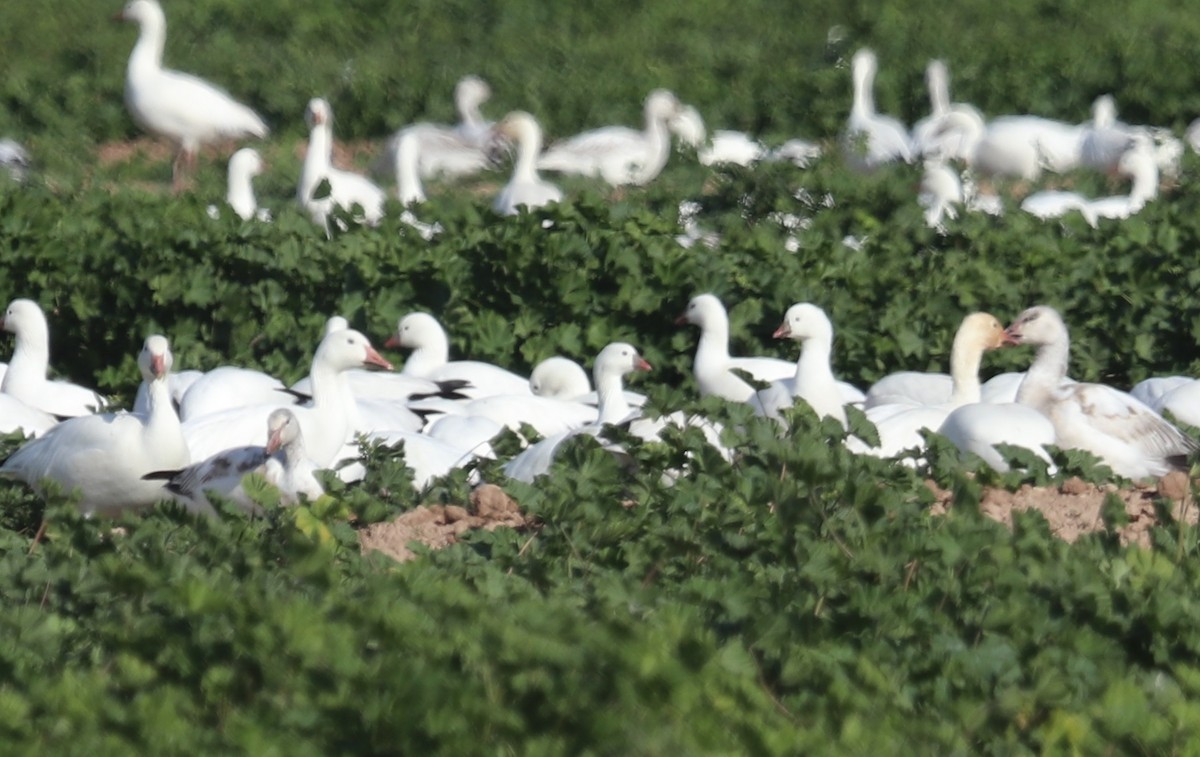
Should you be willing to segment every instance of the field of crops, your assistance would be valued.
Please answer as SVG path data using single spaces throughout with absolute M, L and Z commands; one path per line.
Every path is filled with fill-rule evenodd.
M 48 310 L 55 370 L 128 406 L 139 381 L 135 354 L 150 332 L 170 337 L 178 369 L 244 364 L 293 381 L 305 375 L 326 317 L 340 313 L 380 347 L 405 312 L 431 311 L 447 326 L 455 356 L 491 361 L 522 373 L 554 353 L 588 364 L 609 341 L 630 341 L 655 368 L 631 380 L 658 411 L 698 410 L 724 422 L 732 464 L 710 449 L 696 430 L 668 434 L 664 444 L 628 443 L 633 469 L 585 438 L 567 446 L 550 475 L 530 485 L 508 480 L 492 460 L 415 492 L 401 450 L 366 450 L 367 477 L 310 506 L 200 520 L 171 505 L 111 522 L 86 519 L 13 483 L 0 488 L 0 739 L 13 753 L 502 754 L 1190 753 L 1200 734 L 1200 572 L 1196 529 L 1166 499 L 1147 494 L 1139 547 L 1116 536 L 1132 519 L 1115 491 L 1100 508 L 1103 526 L 1068 543 L 1037 512 L 1016 512 L 1007 526 L 987 516 L 985 490 L 1115 480 L 1084 453 L 1058 453 L 1058 474 L 976 471 L 936 439 L 920 469 L 847 452 L 840 425 L 799 413 L 789 436 L 743 407 L 700 397 L 690 369 L 697 333 L 674 323 L 693 294 L 715 291 L 729 307 L 734 352 L 795 359 L 795 344 L 770 338 L 791 303 L 816 302 L 834 321 L 834 372 L 861 387 L 895 370 L 946 370 L 952 334 L 966 312 L 986 309 L 1006 323 L 1029 304 L 1054 304 L 1072 327 L 1071 376 L 1125 388 L 1150 375 L 1200 375 L 1199 158 L 1188 150 L 1180 176 L 1136 217 L 1090 226 L 1077 216 L 1047 223 L 1017 211 L 1017 187 L 1006 188 L 1003 217 L 969 214 L 930 230 L 915 199 L 921 166 L 896 165 L 866 176 L 845 168 L 835 143 L 850 108 L 849 55 L 865 44 L 879 52 L 878 106 L 910 123 L 927 112 L 924 66 L 935 55 L 949 62 L 952 94 L 989 114 L 1032 113 L 1083 122 L 1096 95 L 1114 93 L 1124 120 L 1183 130 L 1200 111 L 1199 18 L 1182 2 L 889 3 L 546 3 L 533 1 L 169 3 L 166 64 L 215 80 L 265 116 L 273 135 L 255 143 L 270 166 L 255 186 L 272 224 L 207 216 L 224 194 L 226 148 L 203 152 L 192 189 L 171 194 L 171 154 L 138 131 L 121 102 L 125 62 L 137 31 L 105 22 L 120 8 L 67 0 L 51 8 L 20 0 L 0 5 L 0 133 L 26 144 L 37 168 L 24 185 L 0 179 L 0 299 L 31 297 Z M 811 166 L 706 167 L 681 149 L 653 184 L 614 190 L 597 180 L 555 177 L 567 196 L 561 205 L 503 218 L 489 208 L 511 165 L 463 182 L 431 182 L 417 215 L 444 228 L 431 242 L 414 233 L 391 200 L 383 224 L 326 236 L 295 203 L 309 97 L 328 98 L 346 161 L 364 170 L 392 129 L 416 120 L 451 122 L 454 81 L 471 72 L 492 84 L 489 118 L 519 107 L 538 116 L 550 140 L 607 123 L 637 124 L 646 92 L 667 86 L 717 128 L 741 128 L 775 144 L 794 136 L 821 142 L 827 155 Z M 424 506 L 468 505 L 474 475 L 500 486 L 519 506 L 518 528 L 477 529 L 403 564 L 359 546 L 368 528 Z M 679 203 L 700 202 L 699 225 L 721 236 L 716 248 L 679 246 Z M 1118 180 L 1081 172 L 1048 181 L 1095 195 L 1125 191 Z M 1028 367 L 1028 347 L 988 353 L 983 375 Z M 511 436 L 496 443 L 501 458 L 518 447 Z M 659 471 L 687 468 L 671 486 Z

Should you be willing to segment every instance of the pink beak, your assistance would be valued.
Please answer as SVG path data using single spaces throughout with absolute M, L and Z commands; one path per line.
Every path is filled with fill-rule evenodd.
M 1019 330 L 1015 326 L 1009 326 L 1004 332 L 1002 343 L 1002 346 L 1015 345 L 1021 345 L 1021 336 Z
M 393 370 L 392 364 L 385 359 L 371 346 L 367 345 L 365 358 L 363 362 L 363 367 L 374 367 L 389 371 Z
M 685 315 L 681 315 L 675 319 L 675 324 L 681 326 L 687 324 L 687 318 L 686 313 Z
M 265 449 L 267 454 L 269 455 L 273 454 L 281 448 L 282 444 L 282 433 L 283 429 L 279 428 L 271 432 Z
M 789 337 L 791 333 L 789 325 L 785 322 L 778 327 L 773 333 L 773 337 L 777 339 L 782 338 Z
M 638 357 L 635 362 L 634 365 L 635 370 L 648 372 L 652 370 L 652 366 L 644 359 L 640 357 Z
M 166 375 L 165 360 L 163 355 L 151 355 L 151 371 L 154 376 L 160 378 Z
M 385 341 L 384 346 L 385 348 L 394 349 L 402 348 L 398 334 L 393 334 Z

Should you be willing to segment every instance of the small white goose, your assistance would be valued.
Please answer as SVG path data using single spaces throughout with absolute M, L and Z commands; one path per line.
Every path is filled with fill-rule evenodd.
M 162 61 L 166 35 L 165 16 L 157 0 L 133 0 L 125 5 L 119 17 L 124 20 L 137 22 L 140 27 L 139 37 L 129 58 L 125 84 L 125 103 L 135 122 L 146 130 L 169 139 L 179 145 L 180 151 L 174 165 L 173 180 L 176 190 L 182 187 L 185 173 L 195 165 L 197 151 L 204 144 L 228 138 L 238 139 L 248 136 L 267 137 L 268 128 L 261 118 L 251 109 L 237 102 L 222 90 L 195 76 L 163 68 Z
M 450 179 L 471 175 L 490 168 L 492 164 L 490 153 L 492 123 L 481 114 L 481 105 L 491 97 L 491 90 L 485 81 L 476 76 L 471 75 L 461 78 L 455 87 L 454 98 L 460 121 L 454 126 L 425 122 L 412 123 L 401 128 L 388 140 L 382 158 L 384 164 L 396 165 L 401 139 L 408 135 L 414 142 L 412 152 L 416 159 L 413 168 L 419 178 L 445 177 Z
M 354 214 L 357 222 L 372 226 L 378 225 L 383 216 L 386 193 L 365 176 L 335 168 L 332 164 L 333 137 L 332 130 L 332 113 L 328 102 L 321 98 L 312 98 L 306 107 L 305 119 L 310 128 L 310 137 L 298 187 L 297 198 L 315 223 L 329 231 L 328 217 L 335 207 Z M 323 179 L 328 182 L 330 195 L 318 198 L 314 196 Z
M 1187 458 L 1197 450 L 1197 443 L 1132 396 L 1106 385 L 1089 383 L 1064 383 L 1069 356 L 1069 334 L 1060 314 L 1054 308 L 1042 305 L 1026 309 L 1008 328 L 1007 335 L 1014 343 L 1035 345 L 1038 353 L 1018 391 L 1017 401 L 1036 409 L 1046 416 L 1054 426 L 1058 446 L 1067 449 L 1084 449 L 1096 455 L 1119 475 L 1133 479 L 1162 476 L 1175 469 L 1186 469 Z
M 497 136 L 515 142 L 517 152 L 511 179 L 494 199 L 493 210 L 503 215 L 516 215 L 522 206 L 531 210 L 562 201 L 563 195 L 562 190 L 554 184 L 544 180 L 538 175 L 538 156 L 542 147 L 542 130 L 534 117 L 525 111 L 515 111 L 509 113 L 493 128 Z
M 876 113 L 874 104 L 873 85 L 878 66 L 877 58 L 873 51 L 864 48 L 855 53 L 852 60 L 853 97 L 852 106 L 843 141 L 844 154 L 851 165 L 861 170 L 871 170 L 881 165 L 895 161 L 912 162 L 914 155 L 907 129 L 897 119 Z
M 150 473 L 143 477 L 147 480 L 166 480 L 165 488 L 193 512 L 214 513 L 209 494 L 215 494 L 233 502 L 247 512 L 260 512 L 260 507 L 245 493 L 243 479 L 253 473 L 259 474 L 280 491 L 280 504 L 295 505 L 303 498 L 314 501 L 325 493 L 315 474 L 317 467 L 306 455 L 299 421 L 290 409 L 280 408 L 271 413 L 267 421 L 267 442 L 265 446 L 248 446 L 229 449 L 183 469 Z
M 763 415 L 778 419 L 783 408 L 789 407 L 799 398 L 810 405 L 818 417 L 831 417 L 846 427 L 845 401 L 832 371 L 830 363 L 833 337 L 833 327 L 828 317 L 822 309 L 810 303 L 798 303 L 791 306 L 785 314 L 783 322 L 774 333 L 775 338 L 788 338 L 801 343 L 801 353 L 796 365 L 795 374 L 792 378 L 774 382 L 769 388 L 758 392 L 757 401 Z
M 45 315 L 39 304 L 27 299 L 16 299 L 9 303 L 0 322 L 0 327 L 16 335 L 14 353 L 0 386 L 0 392 L 10 395 L 31 407 L 60 418 L 88 415 L 105 406 L 106 401 L 94 391 L 72 383 L 47 380 L 49 365 L 49 331 Z
M 271 222 L 270 210 L 258 207 L 253 187 L 253 179 L 262 173 L 264 165 L 260 155 L 257 150 L 248 147 L 237 150 L 230 158 L 228 168 L 226 202 L 243 221 L 253 219 L 263 222 Z M 208 215 L 214 219 L 219 217 L 219 210 L 214 206 L 209 206 Z
M 644 127 L 641 131 L 622 126 L 611 126 L 589 131 L 551 145 L 538 159 L 537 167 L 546 170 L 600 177 L 613 186 L 629 184 L 644 185 L 659 175 L 668 160 L 672 148 L 668 121 L 678 113 L 682 106 L 674 94 L 664 89 L 656 89 L 647 96 L 644 105 Z
M 190 461 L 188 448 L 172 403 L 167 382 L 173 359 L 166 337 L 154 335 L 147 338 L 138 359 L 142 376 L 149 384 L 149 411 L 146 415 L 123 413 L 84 416 L 64 421 L 22 447 L 0 466 L 0 475 L 22 480 L 41 494 L 45 479 L 51 480 L 68 493 L 78 490 L 80 508 L 86 515 L 99 514 L 105 515 L 152 505 L 164 497 L 162 487 L 158 483 L 143 481 L 143 475 L 154 471 L 185 467 Z

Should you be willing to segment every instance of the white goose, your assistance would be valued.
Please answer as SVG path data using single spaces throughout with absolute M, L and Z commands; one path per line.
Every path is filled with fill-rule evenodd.
M 931 115 L 917 122 L 913 127 L 911 141 L 916 154 L 947 159 L 969 160 L 973 146 L 969 141 L 965 141 L 942 131 L 942 124 L 951 112 L 983 124 L 982 114 L 973 106 L 962 103 L 951 103 L 949 93 L 949 74 L 945 63 L 940 60 L 931 60 L 926 69 L 926 80 L 929 91 L 931 106 Z
M 343 373 L 352 368 L 376 367 L 391 371 L 391 365 L 377 353 L 366 337 L 354 330 L 334 331 L 324 337 L 315 352 L 310 371 L 312 394 L 311 405 L 290 407 L 300 423 L 310 456 L 318 466 L 329 467 L 353 435 L 355 419 L 352 414 L 355 403 Z M 271 412 L 278 408 L 280 404 L 262 404 L 212 413 L 183 423 L 183 430 L 194 459 L 204 459 L 229 448 L 254 444 L 261 436 L 261 431 Z M 163 469 L 182 466 L 159 466 Z
M 400 220 L 418 232 L 423 239 L 430 240 L 443 230 L 440 224 L 421 222 L 409 207 L 425 202 L 426 198 L 421 181 L 418 168 L 420 156 L 420 141 L 417 134 L 405 131 L 398 135 L 395 146 L 395 170 L 398 198 L 405 209 L 401 214 Z
M 235 366 L 222 366 L 206 372 L 190 385 L 179 401 L 179 414 L 183 422 L 237 408 L 263 404 L 297 404 L 298 398 L 279 379 L 262 372 Z
M 848 163 L 861 170 L 870 170 L 884 164 L 897 161 L 912 162 L 914 155 L 907 130 L 897 119 L 877 114 L 874 105 L 873 86 L 878 64 L 875 54 L 870 49 L 860 49 L 852 58 L 853 102 L 844 137 L 843 147 Z
M 1151 404 L 1151 407 L 1161 413 L 1169 412 L 1179 421 L 1188 425 L 1200 427 L 1200 381 L 1194 380 L 1187 380 L 1163 394 L 1156 403 Z
M 542 361 L 535 366 L 529 378 L 530 389 L 535 396 L 559 399 L 577 399 L 592 392 L 591 383 L 585 370 L 577 362 L 561 356 L 553 356 Z
M 945 233 L 944 219 L 955 219 L 964 199 L 961 181 L 958 174 L 941 158 L 927 158 L 924 163 L 924 170 L 918 196 L 918 202 L 925 210 L 924 214 L 927 226 L 937 230 L 941 233 Z
M 1148 136 L 1142 135 L 1131 140 L 1130 145 L 1119 157 L 1116 168 L 1119 174 L 1132 178 L 1132 185 L 1128 195 L 1120 195 L 1096 199 L 1089 202 L 1089 208 L 1094 217 L 1100 218 L 1123 219 L 1139 212 L 1145 204 L 1158 196 L 1159 168 L 1153 143 Z
M 235 152 L 229 161 L 228 168 L 226 202 L 241 219 L 246 220 L 254 219 L 268 223 L 271 219 L 270 210 L 259 208 L 253 187 L 253 179 L 262 173 L 264 165 L 259 153 L 254 148 L 242 148 Z M 209 215 L 215 219 L 220 215 L 216 206 L 209 206 Z
M 1005 472 L 1010 467 L 995 445 L 1003 444 L 1027 449 L 1049 464 L 1051 460 L 1045 448 L 1057 442 L 1053 425 L 1047 417 L 1031 407 L 1015 403 L 999 403 L 977 402 L 956 407 L 946 418 L 936 432 L 946 437 L 962 452 L 976 454 L 995 470 Z
M 557 186 L 542 179 L 538 174 L 537 163 L 542 144 L 542 130 L 532 115 L 523 111 L 513 111 L 494 127 L 496 135 L 515 142 L 517 155 L 511 179 L 494 199 L 493 210 L 503 215 L 516 215 L 522 206 L 530 210 L 563 201 L 563 192 Z
M 44 480 L 49 479 L 68 493 L 79 490 L 79 508 L 86 514 L 112 514 L 123 510 L 150 506 L 164 497 L 160 484 L 142 480 L 143 475 L 154 471 L 185 467 L 191 460 L 170 396 L 166 380 L 174 361 L 166 338 L 155 334 L 147 338 L 137 361 L 143 377 L 149 384 L 149 412 L 145 415 L 122 413 L 84 416 L 64 421 L 22 447 L 0 466 L 0 474 L 24 481 L 41 494 Z
M 398 323 L 396 332 L 384 343 L 387 348 L 406 348 L 412 350 L 403 367 L 402 374 L 433 381 L 466 381 L 460 392 L 466 396 L 473 398 L 492 395 L 530 395 L 529 379 L 492 364 L 471 360 L 449 361 L 449 340 L 441 324 L 430 314 L 417 312 L 406 315 Z
M 656 89 L 647 96 L 644 106 L 645 126 L 641 131 L 621 126 L 611 126 L 589 131 L 551 145 L 537 161 L 538 169 L 600 177 L 613 186 L 629 184 L 644 185 L 659 175 L 668 160 L 671 149 L 668 121 L 679 112 L 681 105 L 674 94 L 664 89 Z
M 335 207 L 355 215 L 356 222 L 376 226 L 383 218 L 386 193 L 363 175 L 335 168 L 332 164 L 333 137 L 332 132 L 332 113 L 328 102 L 320 98 L 312 98 L 306 107 L 305 119 L 310 128 L 310 137 L 298 187 L 297 198 L 315 223 L 329 231 L 328 217 Z M 318 198 L 313 195 L 323 180 L 328 182 L 330 195 Z
M 801 343 L 801 352 L 792 378 L 774 382 L 768 389 L 760 390 L 757 395 L 757 402 L 764 415 L 778 419 L 783 408 L 792 406 L 797 398 L 808 403 L 818 417 L 832 417 L 845 427 L 847 422 L 844 406 L 845 400 L 831 369 L 830 361 L 833 337 L 833 327 L 828 317 L 822 309 L 810 303 L 797 303 L 789 308 L 782 323 L 774 333 L 774 338 L 788 338 Z
M 398 159 L 399 141 L 407 135 L 414 141 L 412 153 L 416 158 L 415 170 L 419 178 L 447 177 L 454 178 L 471 175 L 490 168 L 492 164 L 489 152 L 493 124 L 481 114 L 481 105 L 491 97 L 490 87 L 478 76 L 466 76 L 459 80 L 455 88 L 454 98 L 460 122 L 453 126 L 424 122 L 414 123 L 401 128 L 389 139 L 383 154 L 383 160 L 394 165 Z
M 166 21 L 162 10 L 157 0 L 133 0 L 124 6 L 119 18 L 139 23 L 139 37 L 129 58 L 125 86 L 125 103 L 135 122 L 144 129 L 167 138 L 179 145 L 180 151 L 174 166 L 174 186 L 180 188 L 187 170 L 194 166 L 197 152 L 203 144 L 229 138 L 237 139 L 249 136 L 265 137 L 269 133 L 266 124 L 253 110 L 237 102 L 222 90 L 195 76 L 163 68 L 162 59 L 166 34 Z
M 92 390 L 68 382 L 47 380 L 49 365 L 49 333 L 46 318 L 40 306 L 29 299 L 16 299 L 9 303 L 0 326 L 15 335 L 14 353 L 0 385 L 0 392 L 10 395 L 31 407 L 61 418 L 91 414 L 106 404 L 105 400 Z
M 24 181 L 32 167 L 32 162 L 28 152 L 21 144 L 10 138 L 0 138 L 0 169 L 3 169 L 14 182 L 20 183 Z
M 1187 458 L 1197 450 L 1197 443 L 1130 395 L 1105 385 L 1088 383 L 1064 384 L 1069 355 L 1069 334 L 1060 314 L 1050 306 L 1035 306 L 1023 312 L 1007 329 L 1008 337 L 1015 343 L 1037 345 L 1038 352 L 1018 393 L 1017 402 L 1033 407 L 1049 418 L 1054 427 L 1058 446 L 1067 449 L 1084 449 L 1096 455 L 1119 475 L 1133 479 L 1162 476 L 1174 469 L 1186 469 Z
M 952 389 L 948 400 L 942 403 L 916 406 L 905 404 L 871 406 L 866 412 L 868 419 L 875 423 L 881 441 L 878 447 L 867 449 L 855 439 L 849 446 L 856 452 L 865 452 L 882 457 L 892 457 L 911 447 L 924 448 L 921 430 L 937 430 L 955 408 L 981 401 L 981 386 L 978 373 L 984 352 L 1001 347 L 1005 342 L 1005 331 L 1003 325 L 989 313 L 972 313 L 965 317 L 956 333 L 951 352 L 951 375 Z
M 265 446 L 248 446 L 229 449 L 183 469 L 150 473 L 142 478 L 152 481 L 165 481 L 164 487 L 193 512 L 214 513 L 209 495 L 214 494 L 233 502 L 247 512 L 259 512 L 260 508 L 244 490 L 243 479 L 252 473 L 259 474 L 280 491 L 280 504 L 295 505 L 303 498 L 315 500 L 325 493 L 315 475 L 316 465 L 306 456 L 300 424 L 290 409 L 280 408 L 271 413 L 267 421 L 267 442 Z

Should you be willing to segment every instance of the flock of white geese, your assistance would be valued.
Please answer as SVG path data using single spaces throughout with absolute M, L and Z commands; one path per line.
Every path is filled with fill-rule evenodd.
M 194 512 L 211 514 L 213 493 L 254 512 L 258 507 L 243 487 L 245 476 L 255 472 L 279 490 L 283 504 L 319 497 L 324 492 L 314 471 L 333 468 L 346 481 L 361 478 L 360 443 L 401 444 L 416 489 L 478 458 L 496 458 L 491 442 L 507 429 L 522 435 L 531 426 L 541 439 L 522 439 L 525 448 L 502 467 L 508 477 L 530 483 L 549 470 L 563 442 L 586 433 L 617 455 L 625 455 L 610 430 L 618 426 L 646 441 L 656 441 L 667 426 L 697 427 L 725 460 L 733 462 L 739 452 L 722 444 L 720 425 L 702 416 L 649 411 L 642 396 L 625 389 L 625 376 L 652 369 L 631 343 L 611 343 L 596 356 L 590 382 L 584 368 L 563 356 L 549 357 L 527 377 L 486 362 L 450 359 L 448 334 L 432 314 L 416 312 L 402 318 L 384 346 L 410 351 L 400 372 L 341 317 L 332 317 L 314 351 L 308 377 L 290 387 L 271 375 L 235 366 L 175 373 L 168 340 L 159 334 L 147 338 L 138 360 L 143 380 L 133 411 L 110 412 L 96 392 L 67 382 L 47 380 L 50 329 L 39 305 L 21 298 L 8 304 L 1 326 L 16 336 L 13 355 L 0 382 L 0 430 L 33 436 L 0 466 L 0 476 L 22 480 L 39 492 L 74 492 L 85 514 L 111 514 L 173 498 Z M 888 375 L 864 391 L 836 378 L 832 363 L 833 325 L 821 307 L 801 302 L 788 309 L 773 336 L 799 343 L 798 360 L 730 356 L 728 313 L 719 298 L 709 293 L 694 296 L 676 323 L 699 327 L 693 373 L 700 394 L 748 404 L 756 414 L 777 421 L 781 435 L 813 434 L 808 422 L 788 410 L 798 403 L 847 427 L 848 407 L 860 407 L 879 433 L 877 445 L 848 434 L 845 442 L 852 452 L 917 463 L 929 432 L 942 433 L 966 455 L 976 454 L 997 470 L 1008 470 L 1008 444 L 1050 461 L 1047 445 L 1090 451 L 1120 475 L 1137 480 L 1186 468 L 1198 444 L 1158 413 L 1169 410 L 1186 423 L 1200 424 L 1200 381 L 1184 377 L 1149 379 L 1127 393 L 1105 385 L 1075 382 L 1067 377 L 1069 336 L 1061 315 L 1048 305 L 1029 308 L 1006 328 L 990 313 L 966 316 L 954 337 L 948 374 L 905 372 Z M 1029 371 L 979 380 L 984 353 L 1009 345 L 1036 347 Z M 662 471 L 668 482 L 681 471 Z
M 416 488 L 478 457 L 495 456 L 490 443 L 499 433 L 531 426 L 541 437 L 504 465 L 508 477 L 529 482 L 548 471 L 564 440 L 586 433 L 621 455 L 608 430 L 618 424 L 642 439 L 655 440 L 668 425 L 697 426 L 728 461 L 738 453 L 723 446 L 716 423 L 679 412 L 657 416 L 643 409 L 644 397 L 624 389 L 625 376 L 652 368 L 630 343 L 612 343 L 595 358 L 591 377 L 574 361 L 551 356 L 526 377 L 489 363 L 449 359 L 449 337 L 433 315 L 413 312 L 401 320 L 385 346 L 411 351 L 398 373 L 362 334 L 335 316 L 314 350 L 309 376 L 290 388 L 270 375 L 234 366 L 176 373 L 167 338 L 148 337 L 137 360 L 144 380 L 132 411 L 111 412 L 95 391 L 49 379 L 49 326 L 39 305 L 21 298 L 8 305 L 1 326 L 16 336 L 13 356 L 0 381 L 0 429 L 33 437 L 0 466 L 0 475 L 22 480 L 40 492 L 74 492 L 84 513 L 106 515 L 173 497 L 195 512 L 211 513 L 213 493 L 253 511 L 257 506 L 242 488 L 247 473 L 259 473 L 289 504 L 323 494 L 315 470 L 334 468 L 347 481 L 361 476 L 360 441 L 402 445 Z M 1003 444 L 1023 448 L 1047 460 L 1046 445 L 1087 450 L 1127 478 L 1154 477 L 1186 466 L 1198 445 L 1159 413 L 1200 426 L 1200 381 L 1181 376 L 1148 380 L 1129 392 L 1068 379 L 1069 332 L 1059 313 L 1047 306 L 1030 307 L 1006 328 L 986 312 L 967 315 L 954 339 L 948 374 L 897 373 L 863 391 L 836 378 L 832 363 L 833 325 L 819 306 L 801 302 L 789 308 L 774 336 L 800 343 L 798 361 L 730 356 L 727 310 L 715 295 L 694 296 L 679 321 L 700 328 L 693 373 L 700 393 L 750 405 L 756 414 L 777 420 L 782 434 L 802 433 L 786 410 L 799 402 L 847 427 L 847 407 L 860 407 L 879 432 L 877 445 L 849 435 L 845 443 L 855 452 L 915 462 L 931 430 L 1000 470 L 1008 466 Z M 928 69 L 932 114 L 911 129 L 875 112 L 872 90 L 877 60 L 864 49 L 852 61 L 854 93 L 842 147 L 848 162 L 866 171 L 894 161 L 927 161 L 922 196 L 932 226 L 962 209 L 994 210 L 987 195 L 963 191 L 963 170 L 982 177 L 1012 176 L 1025 181 L 1082 166 L 1115 168 L 1134 178 L 1130 196 L 1091 198 L 1044 192 L 1026 196 L 1022 208 L 1046 218 L 1077 209 L 1089 220 L 1129 216 L 1155 195 L 1159 171 L 1177 168 L 1181 143 L 1158 130 L 1119 124 L 1111 99 L 1100 99 L 1091 123 L 1075 126 L 1028 116 L 985 119 L 971 106 L 950 102 L 945 65 L 935 61 Z M 708 141 L 699 114 L 663 89 L 646 97 L 644 130 L 608 126 L 543 148 L 541 131 L 531 114 L 514 111 L 494 125 L 479 113 L 490 92 L 480 78 L 466 77 L 455 91 L 462 122 L 455 126 L 418 123 L 397 131 L 384 152 L 405 206 L 423 201 L 422 178 L 463 175 L 490 167 L 498 138 L 517 145 L 512 179 L 494 199 L 501 214 L 563 200 L 561 189 L 539 177 L 540 170 L 593 175 L 613 185 L 644 184 L 660 173 L 670 154 L 672 133 L 700 147 L 704 162 L 782 159 L 804 164 L 820 150 L 798 139 L 771 150 L 738 132 L 716 132 Z M 120 16 L 141 26 L 127 70 L 126 104 L 138 124 L 179 144 L 174 183 L 181 185 L 203 143 L 268 134 L 257 114 L 199 78 L 162 68 L 165 18 L 156 0 L 131 0 Z M 333 168 L 332 109 L 315 97 L 304 113 L 311 132 L 296 199 L 327 232 L 332 218 L 376 224 L 383 215 L 386 192 L 363 175 Z M 265 219 L 250 182 L 263 166 L 256 152 L 244 148 L 231 158 L 228 204 L 240 217 Z M 984 353 L 1007 345 L 1032 345 L 1037 351 L 1028 372 L 979 381 Z M 438 230 L 409 217 L 409 222 L 429 235 Z

